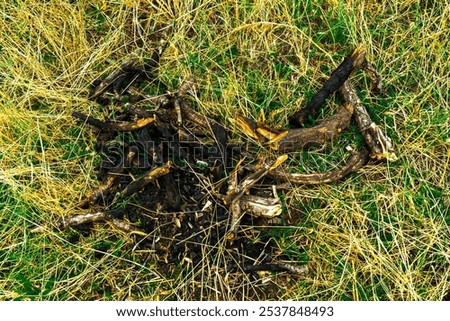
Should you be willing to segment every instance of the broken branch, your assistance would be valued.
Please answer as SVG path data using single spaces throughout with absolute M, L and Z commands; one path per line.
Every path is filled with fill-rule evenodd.
M 282 152 L 293 151 L 314 145 L 322 145 L 329 141 L 333 140 L 345 129 L 349 126 L 353 110 L 353 105 L 349 104 L 343 104 L 336 114 L 322 120 L 319 125 L 309 128 L 292 129 L 288 131 L 288 133 L 277 142 L 275 144 L 273 148 Z
M 102 121 L 90 116 L 88 116 L 79 112 L 73 112 L 72 116 L 81 120 L 92 126 L 93 126 L 105 132 L 114 131 L 135 131 L 140 129 L 154 122 L 155 118 L 154 117 L 140 118 L 134 121 L 126 122 Z
M 332 73 L 327 81 L 323 85 L 307 105 L 298 112 L 294 113 L 289 119 L 290 124 L 297 127 L 304 127 L 308 116 L 315 117 L 328 96 L 337 90 L 348 78 L 353 71 L 361 67 L 366 63 L 365 54 L 361 47 L 356 47 L 349 55 L 345 57 L 343 62 Z
M 324 173 L 307 174 L 295 173 L 290 173 L 280 170 L 276 170 L 272 171 L 268 174 L 271 178 L 279 180 L 288 181 L 294 184 L 299 184 L 312 185 L 328 183 L 336 181 L 341 179 L 351 173 L 355 172 L 368 162 L 368 152 L 364 147 L 359 151 L 351 150 L 352 155 L 348 159 L 345 165 L 341 168 Z
M 130 166 L 130 165 L 136 156 L 136 151 L 130 150 L 127 155 L 123 162 L 122 162 L 111 170 L 106 178 L 99 187 L 98 189 L 90 193 L 77 207 L 83 207 L 88 204 L 92 205 L 101 197 L 103 197 L 109 193 L 117 179 L 118 175 L 122 174 L 126 167 Z
M 168 161 L 164 166 L 158 167 L 151 170 L 146 173 L 138 179 L 134 181 L 130 184 L 121 192 L 118 195 L 119 196 L 127 197 L 132 195 L 144 188 L 148 184 L 155 181 L 158 178 L 169 173 L 171 165 Z
M 372 159 L 381 160 L 385 159 L 390 160 L 396 160 L 396 157 L 391 139 L 381 130 L 381 128 L 372 121 L 366 108 L 362 104 L 351 81 L 347 79 L 341 87 L 340 91 L 346 102 L 354 108 L 354 118 L 370 150 L 370 156 Z

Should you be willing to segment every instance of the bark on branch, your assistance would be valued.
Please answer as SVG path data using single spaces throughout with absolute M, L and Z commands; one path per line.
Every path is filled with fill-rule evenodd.
M 333 71 L 329 78 L 323 85 L 316 94 L 306 106 L 298 112 L 294 113 L 289 119 L 290 124 L 297 127 L 304 127 L 308 116 L 315 117 L 328 96 L 337 90 L 348 78 L 352 72 L 366 64 L 365 53 L 361 47 L 356 47 L 349 55 L 345 57 L 343 62 L 339 65 L 335 71 Z
M 363 148 L 359 151 L 351 150 L 351 156 L 347 159 L 346 163 L 343 167 L 324 173 L 307 174 L 295 173 L 290 173 L 283 170 L 275 170 L 269 173 L 268 176 L 274 179 L 282 181 L 288 181 L 293 184 L 299 184 L 312 185 L 323 184 L 332 182 L 337 181 L 354 172 L 355 172 L 367 163 L 369 155 L 367 149 Z
M 92 126 L 93 126 L 105 132 L 116 131 L 127 131 L 125 132 L 135 131 L 141 129 L 146 126 L 154 122 L 155 120 L 154 116 L 145 118 L 141 118 L 134 120 L 136 121 L 125 122 L 105 121 L 101 121 L 93 117 L 83 114 L 79 112 L 73 112 L 72 116 L 81 120 Z
M 364 138 L 366 143 L 370 150 L 370 156 L 372 159 L 381 160 L 387 159 L 393 161 L 397 159 L 396 157 L 391 139 L 381 130 L 381 128 L 372 121 L 366 108 L 362 104 L 351 81 L 347 79 L 341 87 L 340 91 L 346 102 L 354 108 L 354 118 Z

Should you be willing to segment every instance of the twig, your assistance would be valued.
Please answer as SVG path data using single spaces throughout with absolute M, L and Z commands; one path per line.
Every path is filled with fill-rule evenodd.
M 83 224 L 91 223 L 109 220 L 113 219 L 123 214 L 124 209 L 120 208 L 121 209 L 116 209 L 105 212 L 101 212 L 82 214 L 72 215 L 63 217 L 56 221 L 56 228 L 61 229 L 66 229 L 66 228 Z M 38 226 L 30 231 L 33 233 L 41 232 L 45 230 L 45 226 Z
M 282 210 L 282 206 L 277 194 L 276 193 L 276 187 L 277 186 L 273 185 L 273 189 L 274 197 L 264 197 L 253 195 L 243 195 L 239 201 L 241 207 L 244 212 L 253 216 L 259 217 L 272 218 L 281 214 Z
M 260 180 L 264 177 L 271 171 L 275 169 L 285 162 L 288 157 L 287 155 L 282 155 L 275 160 L 272 164 L 264 164 L 261 168 L 257 170 L 253 173 L 249 175 L 239 184 L 232 190 L 228 192 L 224 199 L 224 204 L 231 204 L 234 200 L 238 199 Z
M 279 263 L 268 263 L 255 265 L 251 265 L 249 264 L 244 266 L 243 270 L 248 273 L 251 272 L 264 271 L 281 272 L 285 271 L 300 275 L 307 273 L 309 269 L 307 264 L 303 265 L 281 262 L 277 262 Z
M 251 187 L 264 177 L 271 171 L 275 169 L 285 162 L 288 156 L 286 155 L 282 155 L 275 160 L 272 164 L 264 164 L 262 168 L 259 169 L 255 172 L 246 177 L 240 184 L 237 184 L 237 168 L 233 171 L 230 182 L 229 189 L 226 195 L 223 200 L 225 205 L 230 204 L 231 221 L 229 230 L 226 236 L 227 240 L 232 240 L 236 237 L 239 224 L 242 215 L 240 199 L 242 198 L 243 194 L 249 191 Z
M 131 165 L 136 156 L 136 151 L 130 150 L 127 154 L 125 159 L 118 165 L 111 170 L 108 174 L 106 178 L 98 188 L 98 189 L 90 193 L 83 201 L 78 204 L 78 207 L 83 207 L 89 204 L 91 205 L 95 203 L 99 198 L 103 197 L 109 193 L 117 179 L 118 175 L 122 174 L 125 170 L 125 168 Z

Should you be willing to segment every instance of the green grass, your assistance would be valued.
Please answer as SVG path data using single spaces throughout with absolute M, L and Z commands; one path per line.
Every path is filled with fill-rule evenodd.
M 387 92 L 385 97 L 372 97 L 367 79 L 359 73 L 354 76 L 361 98 L 376 122 L 382 125 L 395 144 L 398 161 L 369 165 L 339 184 L 309 187 L 299 186 L 284 195 L 285 215 L 291 225 L 271 232 L 287 254 L 314 267 L 308 275 L 273 292 L 273 299 L 368 300 L 441 300 L 450 296 L 450 113 L 449 52 L 450 8 L 441 1 L 281 1 L 151 1 L 79 2 L 59 0 L 44 4 L 38 1 L 1 2 L 0 10 L 0 300 L 61 300 L 184 299 L 195 288 L 200 287 L 189 273 L 171 276 L 159 275 L 153 261 L 143 261 L 144 254 L 134 249 L 134 236 L 96 226 L 90 235 L 77 231 L 30 233 L 32 226 L 53 221 L 64 215 L 76 213 L 76 203 L 97 184 L 94 169 L 99 157 L 94 151 L 96 136 L 87 128 L 81 128 L 70 116 L 74 110 L 102 117 L 115 113 L 87 100 L 88 91 L 94 80 L 111 70 L 140 45 L 150 54 L 164 32 L 171 43 L 161 61 L 160 77 L 173 90 L 184 80 L 193 75 L 198 85 L 196 108 L 202 112 L 218 116 L 234 131 L 232 120 L 238 112 L 276 126 L 286 126 L 288 116 L 301 107 L 354 46 L 362 44 L 382 75 Z M 357 129 L 353 126 L 340 140 L 322 149 L 290 156 L 290 169 L 308 172 L 331 169 L 343 156 L 342 149 L 353 141 L 362 142 Z M 229 289 L 220 289 L 219 298 L 243 299 Z M 331 99 L 322 115 L 330 114 L 338 105 Z M 206 290 L 201 290 L 198 298 L 215 298 Z M 210 285 L 221 276 L 211 273 Z M 243 278 L 242 283 L 251 287 L 251 280 Z

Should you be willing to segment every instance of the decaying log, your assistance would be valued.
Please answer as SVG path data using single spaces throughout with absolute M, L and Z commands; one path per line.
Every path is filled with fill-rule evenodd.
M 339 88 L 348 78 L 352 72 L 366 64 L 365 53 L 361 47 L 356 47 L 349 55 L 344 58 L 344 60 L 331 75 L 307 105 L 298 112 L 294 113 L 289 119 L 290 124 L 297 127 L 304 127 L 308 116 L 315 117 L 329 95 L 339 89 Z
M 372 159 L 381 160 L 385 159 L 393 161 L 397 159 L 396 157 L 391 139 L 381 130 L 381 128 L 372 121 L 368 112 L 361 102 L 351 81 L 348 80 L 341 86 L 340 91 L 346 102 L 354 108 L 354 118 L 364 138 L 366 143 L 370 150 L 370 156 Z

